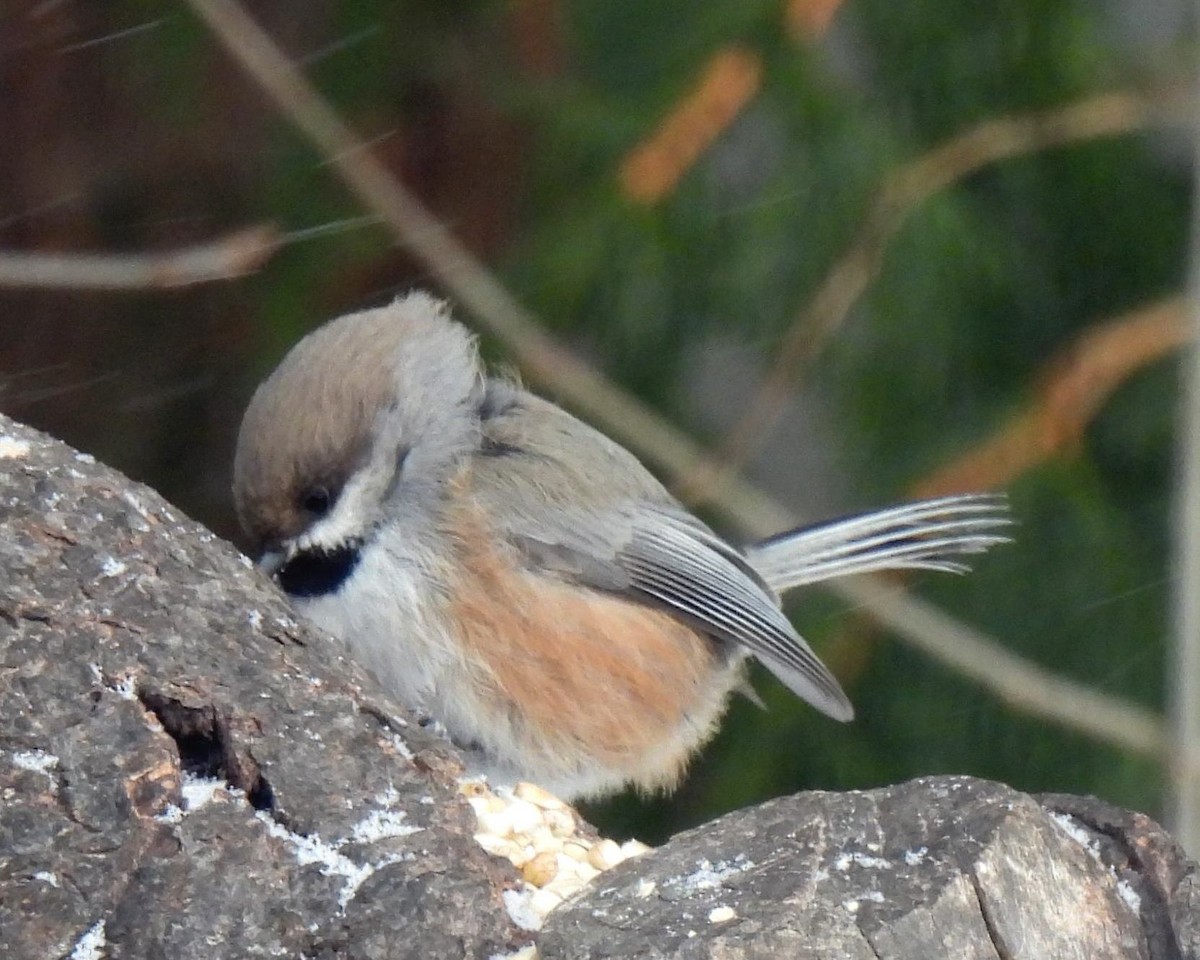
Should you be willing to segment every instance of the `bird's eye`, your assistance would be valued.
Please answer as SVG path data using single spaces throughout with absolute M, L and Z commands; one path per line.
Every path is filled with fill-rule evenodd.
M 301 499 L 301 506 L 307 512 L 315 516 L 320 517 L 327 514 L 333 503 L 333 497 L 328 489 L 323 486 L 317 486 L 306 490 Z

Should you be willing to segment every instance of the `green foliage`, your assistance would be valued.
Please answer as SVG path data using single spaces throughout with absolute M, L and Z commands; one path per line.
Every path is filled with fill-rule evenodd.
M 688 358 L 715 340 L 740 340 L 768 363 L 828 272 L 853 243 L 888 173 L 977 123 L 1132 84 L 1101 4 L 1012 0 L 990 5 L 854 0 L 841 9 L 832 35 L 806 45 L 789 37 L 776 0 L 564 0 L 543 32 L 560 44 L 560 69 L 539 72 L 522 65 L 511 2 L 298 3 L 267 22 L 346 118 L 458 230 L 473 226 L 499 275 L 552 329 L 630 390 L 706 440 L 718 431 L 694 414 L 696 395 L 719 386 L 688 379 Z M 914 482 L 988 439 L 1035 398 L 1048 360 L 1092 326 L 1179 288 L 1187 239 L 1188 177 L 1152 135 L 1097 139 L 990 165 L 912 210 L 884 249 L 881 267 L 865 296 L 800 376 L 823 404 L 839 474 L 822 490 L 793 484 L 773 491 L 799 509 L 832 502 L 847 510 L 899 500 Z M 623 798 L 594 812 L 609 828 L 653 838 L 738 805 L 794 789 L 863 787 L 946 770 L 995 777 L 1027 789 L 1085 791 L 1153 811 L 1162 771 L 1013 709 L 857 619 L 842 603 L 810 590 L 787 607 L 815 648 L 855 662 L 847 680 L 861 717 L 845 728 L 815 715 L 764 674 L 756 674 L 768 712 L 741 701 L 674 799 Z M 1034 661 L 1113 694 L 1161 708 L 1167 601 L 1174 370 L 1164 362 L 1138 373 L 1110 399 L 1076 446 L 1012 482 L 1016 543 L 981 559 L 968 578 L 920 577 L 910 587 Z M 163 128 L 162 179 L 197 182 L 214 231 L 263 219 L 297 231 L 363 213 L 310 147 L 233 67 L 196 19 L 142 0 L 123 0 L 108 12 L 113 29 L 163 17 L 157 29 L 104 51 L 111 87 L 129 99 L 128 113 Z M 368 227 L 290 245 L 237 291 L 262 350 L 247 377 L 260 375 L 301 333 L 329 315 L 430 279 L 398 254 L 385 231 Z M 737 44 L 762 63 L 761 91 L 662 201 L 647 206 L 622 194 L 620 164 L 693 87 L 713 53 Z M 478 195 L 468 174 L 472 150 L 512 142 Z M 779 445 L 773 453 L 782 473 L 800 475 L 812 451 Z M 189 494 L 167 488 L 187 508 Z
M 1056 107 L 1121 84 L 1121 68 L 1094 5 L 1014 1 L 992 6 L 867 2 L 847 5 L 839 16 L 851 69 L 789 42 L 777 28 L 775 6 L 709 4 L 703 17 L 662 7 L 653 15 L 623 4 L 573 4 L 573 38 L 581 65 L 570 93 L 540 105 L 546 131 L 509 277 L 526 299 L 599 351 L 607 369 L 649 400 L 680 403 L 676 351 L 713 335 L 734 336 L 762 350 L 765 360 L 837 257 L 847 249 L 887 171 L 972 124 L 1022 110 Z M 846 325 L 804 374 L 833 402 L 848 446 L 837 459 L 851 470 L 849 506 L 901 498 L 906 485 L 989 437 L 1034 396 L 1045 361 L 1087 327 L 1171 292 L 1181 281 L 1187 224 L 1187 179 L 1138 137 L 1062 147 L 992 166 L 915 209 L 887 248 L 881 273 Z M 968 578 L 922 577 L 914 588 L 1036 662 L 1116 695 L 1160 707 L 1169 584 L 1165 561 L 1173 380 L 1161 363 L 1123 388 L 1089 430 L 1080 449 L 1024 476 L 1013 487 L 1016 544 L 981 560 Z M 618 829 L 657 835 L 757 798 L 801 787 L 859 787 L 936 772 L 972 772 L 1030 789 L 1093 792 L 1145 810 L 1157 807 L 1161 773 L 1152 765 L 1015 711 L 885 636 L 869 634 L 864 670 L 851 683 L 861 718 L 847 729 L 817 717 L 769 679 L 762 684 L 769 713 L 742 704 L 673 801 L 615 803 L 595 813 Z M 619 198 L 614 174 L 622 158 L 680 95 L 714 49 L 737 38 L 749 43 L 765 62 L 762 94 L 665 201 L 647 210 Z M 809 594 L 788 607 L 819 649 L 846 626 L 846 611 L 832 600 Z

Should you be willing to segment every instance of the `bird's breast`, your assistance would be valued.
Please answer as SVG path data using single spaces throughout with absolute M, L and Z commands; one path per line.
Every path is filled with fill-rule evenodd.
M 352 657 L 371 672 L 388 692 L 413 710 L 433 711 L 439 687 L 457 659 L 444 614 L 444 592 L 438 585 L 445 580 L 445 563 L 436 552 L 421 548 L 419 541 L 406 536 L 384 534 L 362 547 L 353 570 L 335 591 L 307 597 L 293 596 L 293 604 L 304 615 L 345 643 Z
M 471 689 L 478 713 L 479 743 L 500 761 L 508 761 L 518 775 L 571 796 L 611 789 L 632 781 L 648 788 L 673 785 L 691 753 L 710 736 L 732 689 L 741 678 L 741 665 L 709 639 L 671 615 L 615 593 L 602 592 L 526 568 L 510 550 L 490 535 L 485 516 L 464 508 L 455 518 L 454 540 L 458 545 L 447 615 L 467 662 L 477 666 Z

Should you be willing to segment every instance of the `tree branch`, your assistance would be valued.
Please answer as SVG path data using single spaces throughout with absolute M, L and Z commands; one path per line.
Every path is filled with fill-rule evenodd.
M 745 413 L 728 432 L 710 469 L 695 475 L 680 495 L 693 504 L 716 498 L 716 491 L 760 449 L 768 432 L 776 424 L 794 388 L 796 377 L 839 329 L 881 269 L 888 245 L 914 210 L 937 193 L 992 164 L 1012 158 L 1086 140 L 1124 135 L 1147 127 L 1163 109 L 1163 100 L 1121 91 L 1094 96 L 1058 109 L 989 120 L 963 132 L 896 170 L 884 182 L 849 249 L 836 261 L 775 352 L 776 360 Z
M 273 256 L 283 242 L 272 225 L 254 225 L 209 242 L 165 252 L 122 254 L 98 254 L 0 251 L 0 287 L 58 289 L 118 290 L 147 289 L 168 289 L 240 277 L 257 270 Z

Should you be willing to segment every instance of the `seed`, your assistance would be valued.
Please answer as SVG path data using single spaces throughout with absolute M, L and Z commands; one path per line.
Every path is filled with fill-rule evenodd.
M 559 873 L 557 858 L 553 852 L 542 852 L 527 862 L 522 868 L 522 876 L 525 881 L 536 887 L 545 887 L 553 881 Z
M 545 916 L 562 902 L 563 897 L 553 890 L 546 888 L 541 888 L 536 890 L 530 898 L 529 903 L 530 907 L 541 916 Z
M 514 795 L 523 800 L 527 801 L 544 810 L 567 810 L 568 806 L 565 802 L 541 787 L 529 782 L 519 782 L 514 789 Z
M 615 866 L 625 859 L 620 847 L 612 840 L 607 838 L 602 840 L 589 850 L 587 861 L 598 870 L 603 871 Z

